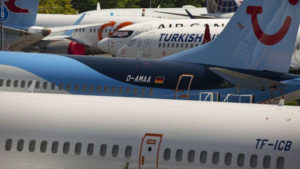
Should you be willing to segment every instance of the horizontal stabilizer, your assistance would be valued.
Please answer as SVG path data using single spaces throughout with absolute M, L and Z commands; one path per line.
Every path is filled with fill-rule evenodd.
M 280 85 L 284 85 L 283 84 L 277 81 L 272 80 L 255 76 L 239 72 L 230 70 L 228 69 L 216 67 L 211 67 L 210 69 L 221 77 L 225 79 L 236 86 L 241 87 L 239 88 L 254 89 L 263 90 L 269 88 L 274 88 Z

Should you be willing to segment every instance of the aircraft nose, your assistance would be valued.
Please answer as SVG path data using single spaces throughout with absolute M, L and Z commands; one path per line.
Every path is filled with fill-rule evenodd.
M 104 40 L 99 41 L 97 46 L 98 46 L 99 49 L 106 53 L 107 53 L 111 52 L 109 50 L 110 45 L 109 47 L 109 39 L 107 38 L 102 39 Z

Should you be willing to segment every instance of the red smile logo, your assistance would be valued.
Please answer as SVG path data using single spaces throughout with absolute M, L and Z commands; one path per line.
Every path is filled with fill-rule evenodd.
M 5 4 L 10 11 L 17 13 L 29 13 L 29 10 L 28 9 L 24 9 L 19 7 L 15 5 L 15 1 L 17 0 L 9 0 L 5 2 Z
M 269 35 L 263 32 L 263 31 L 259 25 L 257 15 L 262 13 L 263 12 L 263 8 L 259 6 L 248 6 L 247 9 L 247 14 L 251 15 L 252 25 L 254 31 L 256 36 L 260 42 L 261 41 L 263 44 L 268 45 L 272 45 L 276 44 L 282 40 L 286 35 L 291 25 L 292 19 L 290 16 L 287 16 L 284 23 L 278 32 L 272 35 Z M 296 5 L 298 2 L 298 0 L 289 0 L 289 3 L 292 5 Z

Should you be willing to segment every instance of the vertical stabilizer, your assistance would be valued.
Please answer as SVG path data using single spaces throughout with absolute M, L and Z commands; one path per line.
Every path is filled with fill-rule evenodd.
M 207 0 L 207 12 L 210 14 L 227 13 L 231 13 L 236 11 L 240 5 L 240 3 L 236 0 Z
M 38 9 L 38 6 L 39 0 L 4 0 L 4 5 L 6 8 L 8 12 L 8 19 L 5 23 L 5 26 L 14 27 L 14 28 L 18 28 L 21 26 L 31 26 L 35 25 L 36 17 Z
M 206 45 L 202 46 L 163 58 L 163 60 L 174 60 L 187 62 L 198 63 L 227 67 L 257 70 L 265 70 L 286 73 L 288 72 L 299 26 L 300 16 L 300 4 L 299 0 L 248 0 L 243 2 L 237 11 L 223 31 L 217 39 Z

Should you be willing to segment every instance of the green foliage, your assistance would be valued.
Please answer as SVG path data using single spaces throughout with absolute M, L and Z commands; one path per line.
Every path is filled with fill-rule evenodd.
M 294 102 L 290 102 L 285 105 L 294 106 L 298 106 L 300 105 L 296 102 L 298 101 L 292 101 Z
M 91 10 L 95 10 L 98 2 L 98 0 L 70 0 L 72 1 L 71 3 L 73 6 L 78 12 L 79 13 L 80 13 Z M 105 0 L 108 1 L 112 1 L 110 0 Z
M 76 14 L 76 10 L 72 7 L 71 2 L 71 0 L 40 0 L 39 5 L 39 13 L 58 14 L 58 13 L 63 14 Z

